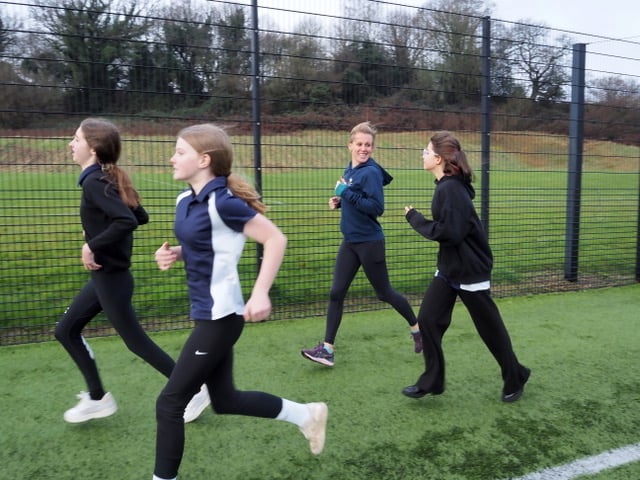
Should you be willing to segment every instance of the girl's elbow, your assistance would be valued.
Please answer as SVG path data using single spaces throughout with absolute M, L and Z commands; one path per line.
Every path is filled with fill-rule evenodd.
M 281 249 L 285 249 L 287 245 L 288 241 L 287 237 L 283 232 L 277 229 L 264 241 L 264 245 L 272 245 Z
M 283 249 L 286 248 L 286 247 L 288 243 L 288 239 L 286 235 L 284 233 L 280 232 L 279 239 L 279 243 L 282 245 Z

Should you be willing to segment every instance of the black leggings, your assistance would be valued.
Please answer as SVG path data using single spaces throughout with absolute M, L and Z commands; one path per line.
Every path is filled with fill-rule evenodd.
M 391 305 L 407 322 L 411 327 L 417 323 L 417 318 L 407 299 L 391 287 L 389 279 L 385 255 L 385 240 L 357 243 L 351 243 L 343 240 L 338 252 L 335 263 L 332 286 L 330 291 L 328 308 L 326 321 L 325 342 L 333 344 L 342 319 L 345 298 L 348 290 L 361 265 L 366 276 L 373 287 L 378 299 Z
M 156 440 L 156 457 L 154 474 L 161 478 L 176 478 L 183 453 L 185 440 L 183 414 L 186 406 L 193 395 L 197 393 L 203 383 L 207 385 L 213 409 L 217 414 L 234 414 L 265 418 L 276 418 L 282 409 L 282 398 L 271 394 L 255 391 L 240 391 L 235 388 L 233 380 L 233 347 L 240 336 L 244 326 L 243 316 L 233 314 L 218 320 L 195 321 L 194 329 L 185 344 L 178 359 L 174 370 L 156 402 L 157 435 Z
M 64 347 L 77 365 L 85 379 L 89 392 L 104 392 L 103 387 L 93 352 L 82 335 L 82 330 L 99 312 L 104 311 L 109 321 L 124 341 L 129 350 L 147 362 L 165 376 L 169 377 L 175 364 L 172 358 L 150 339 L 137 320 L 131 301 L 134 288 L 134 282 L 130 271 L 104 272 L 100 270 L 91 272 L 91 278 L 71 303 L 56 326 L 55 337 Z
M 445 361 L 442 345 L 442 338 L 451 324 L 453 310 L 458 296 L 468 311 L 479 335 L 501 368 L 501 373 L 504 384 L 503 389 L 504 393 L 517 391 L 525 383 L 528 376 L 528 370 L 520 364 L 513 350 L 510 337 L 499 311 L 488 290 L 473 292 L 455 289 L 440 277 L 435 277 L 425 293 L 418 315 L 419 324 L 423 337 L 425 368 L 417 383 L 421 389 L 428 392 L 441 393 L 445 388 Z

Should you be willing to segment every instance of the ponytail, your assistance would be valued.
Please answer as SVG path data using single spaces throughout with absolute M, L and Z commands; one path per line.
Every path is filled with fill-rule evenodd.
M 140 202 L 140 197 L 127 173 L 117 165 L 121 151 L 121 140 L 118 128 L 111 122 L 105 119 L 99 118 L 87 118 L 81 122 L 80 127 L 89 146 L 95 150 L 98 163 L 99 163 L 107 181 L 112 185 L 116 187 L 123 202 L 132 208 L 139 206 Z
M 433 135 L 430 139 L 434 152 L 442 158 L 444 162 L 443 173 L 450 176 L 461 176 L 465 182 L 469 184 L 473 181 L 473 172 L 471 167 L 458 139 L 449 132 L 445 131 L 441 131 Z
M 128 206 L 132 208 L 136 208 L 140 205 L 141 201 L 139 194 L 134 187 L 131 179 L 128 173 L 114 163 L 102 164 L 102 170 L 108 182 L 116 187 L 123 202 Z
M 261 201 L 261 197 L 255 189 L 239 175 L 234 173 L 230 173 L 227 178 L 227 185 L 234 195 L 246 201 L 248 205 L 259 213 L 263 214 L 267 211 L 268 207 Z

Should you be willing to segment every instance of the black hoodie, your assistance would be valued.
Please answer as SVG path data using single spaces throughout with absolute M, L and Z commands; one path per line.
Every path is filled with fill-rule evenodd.
M 80 205 L 80 215 L 86 242 L 94 254 L 96 263 L 100 264 L 104 272 L 126 270 L 130 268 L 133 242 L 133 232 L 139 225 L 146 224 L 149 219 L 147 213 L 141 205 L 133 209 L 127 206 L 120 197 L 117 187 L 107 181 L 98 164 L 95 164 L 84 170 L 80 176 L 78 183 L 82 188 L 82 195 Z
M 439 242 L 438 260 L 437 265 L 438 271 L 454 284 L 471 284 L 490 280 L 493 258 L 486 233 L 475 210 L 472 200 L 475 196 L 474 187 L 459 176 L 443 176 L 440 180 L 436 180 L 436 187 L 432 199 L 431 208 L 433 220 L 428 220 L 419 212 L 412 208 L 406 215 L 406 219 L 417 232 L 428 239 Z

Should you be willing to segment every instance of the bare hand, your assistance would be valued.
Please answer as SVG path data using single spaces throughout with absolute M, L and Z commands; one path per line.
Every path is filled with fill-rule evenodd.
M 414 209 L 414 207 L 410 205 L 409 206 L 405 206 L 404 208 L 405 212 L 405 214 L 409 212 L 409 211 Z
M 86 243 L 82 246 L 82 252 L 81 256 L 83 265 L 86 270 L 92 271 L 101 269 L 102 265 L 96 263 L 94 254 Z
M 328 204 L 330 209 L 335 209 L 339 206 L 341 201 L 340 197 L 334 196 L 330 198 Z
M 246 322 L 258 322 L 267 319 L 271 313 L 272 307 L 270 299 L 268 295 L 259 295 L 254 293 L 246 303 L 244 311 L 244 318 Z
M 160 248 L 155 252 L 155 260 L 160 270 L 168 270 L 178 259 L 178 255 L 170 246 L 168 242 L 164 242 Z

